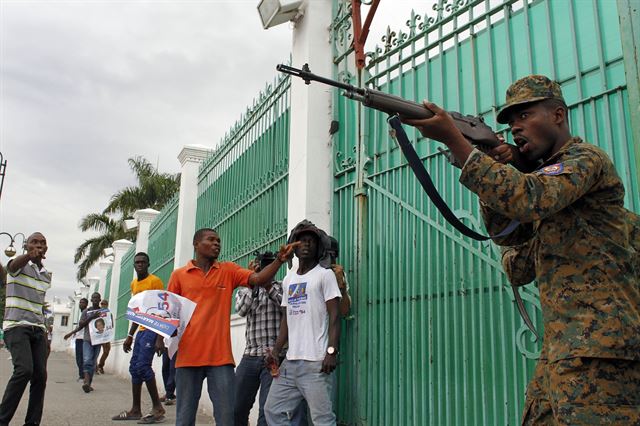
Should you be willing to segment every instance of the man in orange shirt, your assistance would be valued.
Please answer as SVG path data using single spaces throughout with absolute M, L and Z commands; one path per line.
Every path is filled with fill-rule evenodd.
M 275 260 L 259 272 L 243 268 L 232 262 L 218 262 L 221 246 L 220 237 L 214 229 L 204 228 L 196 231 L 193 240 L 195 258 L 185 266 L 174 271 L 170 277 L 168 291 L 185 297 L 198 304 L 181 338 L 178 349 L 176 363 L 176 391 L 179 396 L 177 400 L 176 426 L 194 426 L 199 401 L 202 391 L 203 380 L 207 378 L 208 393 L 213 405 L 216 426 L 232 426 L 234 421 L 235 378 L 234 369 L 234 360 L 231 347 L 230 326 L 231 302 L 235 288 L 242 286 L 264 286 L 270 284 L 281 265 L 290 258 L 297 243 L 288 244 L 280 249 Z
M 144 328 L 135 323 L 131 323 L 129 333 L 123 344 L 123 349 L 127 354 L 130 350 L 136 333 L 135 342 L 129 368 L 132 386 L 132 408 L 128 411 L 123 411 L 111 419 L 114 420 L 140 420 L 146 424 L 158 423 L 164 421 L 165 410 L 160 401 L 155 375 L 152 366 L 153 358 L 155 354 L 156 339 L 158 335 L 152 331 Z M 150 264 L 148 254 L 139 251 L 134 257 L 134 267 L 137 277 L 131 283 L 131 296 L 147 290 L 164 290 L 164 286 L 160 278 L 148 272 Z M 145 383 L 153 405 L 152 412 L 142 417 L 141 400 L 142 384 Z

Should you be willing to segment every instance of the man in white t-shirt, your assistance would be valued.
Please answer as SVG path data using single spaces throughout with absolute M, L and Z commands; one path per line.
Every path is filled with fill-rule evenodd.
M 314 426 L 336 425 L 336 418 L 333 412 L 331 392 L 332 374 L 336 367 L 340 333 L 339 306 L 340 292 L 333 270 L 321 267 L 318 262 L 323 255 L 324 248 L 321 243 L 321 231 L 312 224 L 298 229 L 293 239 L 299 243 L 294 252 L 300 261 L 297 270 L 290 270 L 283 282 L 282 306 L 287 310 L 281 322 L 280 331 L 271 356 L 267 356 L 267 363 L 274 363 L 287 341 L 289 346 L 286 357 L 279 369 L 279 377 L 274 378 L 265 407 L 267 422 L 270 426 L 288 425 L 292 414 L 303 398 L 307 401 Z

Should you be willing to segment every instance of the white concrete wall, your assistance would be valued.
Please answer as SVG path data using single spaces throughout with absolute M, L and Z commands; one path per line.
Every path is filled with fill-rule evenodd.
M 299 221 L 306 218 L 327 231 L 331 230 L 330 211 L 332 196 L 332 151 L 329 130 L 332 117 L 331 104 L 331 89 L 319 84 L 305 85 L 301 80 L 293 78 L 291 92 L 291 110 L 289 186 L 288 201 L 288 228 L 292 229 Z M 292 36 L 292 62 L 297 68 L 308 62 L 312 71 L 317 74 L 331 76 L 332 70 L 332 54 L 329 39 L 329 27 L 331 23 L 332 0 L 308 0 L 303 3 L 304 17 L 296 23 Z M 195 218 L 197 203 L 197 177 L 199 165 L 209 152 L 207 148 L 191 145 L 185 147 L 178 157 L 182 166 L 174 268 L 182 267 L 192 257 L 193 251 L 191 238 L 195 229 Z M 110 356 L 104 369 L 125 378 L 129 378 L 128 367 L 130 356 L 122 351 L 122 341 L 113 342 Z M 234 314 L 231 319 L 231 336 L 233 352 L 236 364 L 240 362 L 245 346 L 245 319 Z M 211 415 L 212 406 L 204 386 L 199 408 Z M 156 358 L 154 364 L 159 389 L 163 389 L 161 374 L 161 358 Z M 250 421 L 253 425 L 257 420 L 257 400 L 251 412 Z M 119 264 L 114 266 L 114 273 L 120 269 Z

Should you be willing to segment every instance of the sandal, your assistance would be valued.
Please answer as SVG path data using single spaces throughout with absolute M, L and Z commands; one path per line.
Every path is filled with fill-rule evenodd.
M 137 423 L 140 424 L 151 424 L 162 423 L 165 421 L 165 417 L 163 414 L 157 415 L 152 414 L 154 413 L 150 413 L 141 418 Z
M 140 415 L 133 415 L 129 414 L 129 412 L 125 410 L 121 412 L 117 415 L 112 417 L 112 420 L 117 421 L 135 420 L 139 420 L 143 417 Z

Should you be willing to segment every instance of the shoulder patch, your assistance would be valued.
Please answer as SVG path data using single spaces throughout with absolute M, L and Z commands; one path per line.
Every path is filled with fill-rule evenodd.
M 557 163 L 552 165 L 546 166 L 540 169 L 539 170 L 540 173 L 546 175 L 557 175 L 563 172 L 564 170 L 564 165 L 561 163 Z

